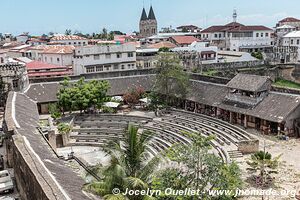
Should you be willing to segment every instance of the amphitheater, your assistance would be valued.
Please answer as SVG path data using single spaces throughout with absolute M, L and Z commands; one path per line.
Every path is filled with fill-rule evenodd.
M 176 144 L 188 145 L 191 141 L 183 132 L 193 132 L 206 137 L 213 135 L 214 139 L 210 142 L 213 147 L 213 152 L 221 157 L 224 162 L 229 162 L 233 159 L 237 159 L 242 157 L 243 153 L 239 148 L 241 143 L 249 142 L 251 145 L 251 142 L 255 141 L 246 131 L 238 127 L 215 118 L 200 114 L 193 113 L 182 110 L 171 109 L 164 112 L 162 116 L 158 117 L 152 116 L 148 113 L 143 113 L 138 115 L 133 112 L 128 114 L 105 114 L 79 115 L 74 117 L 71 123 L 73 127 L 68 146 L 88 146 L 103 147 L 111 141 L 116 140 L 122 140 L 124 136 L 124 131 L 128 123 L 132 123 L 140 127 L 140 130 L 147 130 L 152 132 L 154 136 L 147 148 L 150 157 L 154 156 Z

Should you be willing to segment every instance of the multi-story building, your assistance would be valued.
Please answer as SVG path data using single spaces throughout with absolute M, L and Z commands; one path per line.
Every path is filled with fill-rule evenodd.
M 69 67 L 50 64 L 38 61 L 31 61 L 33 62 L 26 63 L 26 67 L 28 74 L 29 79 L 42 78 L 54 77 L 67 76 L 72 75 L 72 71 Z
M 241 51 L 252 52 L 263 51 L 267 48 L 271 47 L 273 44 L 273 37 L 272 39 L 273 30 L 267 27 L 260 25 L 244 25 L 236 22 L 237 18 L 236 12 L 234 12 L 233 17 L 233 22 L 225 25 L 212 26 L 206 29 L 201 32 L 201 39 L 209 41 L 213 45 L 217 47 L 222 50 Z
M 74 58 L 74 64 L 73 66 L 74 74 L 77 75 L 88 73 L 95 73 L 115 71 L 126 70 L 132 70 L 136 69 L 136 49 L 135 45 L 131 44 L 125 44 L 119 45 L 107 45 L 103 46 L 97 45 L 93 46 L 77 47 L 75 51 Z
M 142 13 L 139 24 L 139 27 L 140 31 L 139 36 L 144 38 L 152 36 L 157 34 L 158 26 L 157 27 L 157 22 L 153 9 L 152 5 L 150 8 L 150 10 L 148 16 L 147 15 L 145 10 L 143 7 Z
M 279 46 L 282 45 L 282 41 L 283 37 L 284 36 L 289 33 L 293 31 L 296 31 L 297 29 L 296 27 L 289 25 L 281 25 L 283 26 L 276 27 L 275 35 L 276 37 L 275 41 L 275 45 Z
M 255 51 L 264 51 L 264 49 L 273 45 L 273 41 L 272 37 L 273 30 L 264 26 L 258 25 L 260 26 L 248 26 L 235 22 L 233 22 L 228 24 L 220 26 L 213 26 L 203 30 L 201 35 L 203 40 L 207 40 L 213 45 L 218 46 L 221 50 L 242 51 L 252 52 Z
M 292 17 L 288 17 L 286 18 L 285 18 L 281 20 L 276 24 L 276 28 L 279 27 L 286 25 L 292 26 L 297 28 L 298 31 L 300 28 L 300 20 Z
M 39 45 L 41 46 L 32 47 L 30 51 L 31 51 L 31 56 L 32 59 L 50 64 L 63 66 L 67 66 L 72 67 L 73 63 L 73 59 L 74 51 L 75 47 L 72 45 Z
M 28 76 L 26 70 L 25 65 L 18 64 L 14 63 L 3 63 L 5 64 L 0 64 L 0 106 L 3 106 L 5 103 L 6 97 L 9 91 L 24 91 L 28 88 L 29 84 Z
M 185 25 L 177 27 L 177 31 L 180 32 L 200 32 L 201 30 L 202 29 L 194 25 Z
M 59 35 L 51 38 L 50 43 L 60 44 L 65 45 L 82 46 L 88 45 L 88 39 L 75 35 Z
M 185 69 L 191 70 L 196 67 L 198 67 L 203 64 L 216 63 L 217 63 L 218 59 L 218 48 L 215 46 L 208 46 L 208 42 L 193 42 L 192 44 L 186 47 L 179 47 L 172 49 L 172 52 L 175 52 L 180 60 Z
M 292 47 L 297 48 L 298 52 L 298 59 L 296 60 L 300 61 L 300 55 L 299 57 L 300 53 L 300 31 L 294 31 L 289 33 L 284 36 L 283 35 L 282 46 L 288 47 Z

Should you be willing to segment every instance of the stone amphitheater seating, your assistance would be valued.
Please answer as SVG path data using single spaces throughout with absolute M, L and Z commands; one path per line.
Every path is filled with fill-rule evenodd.
M 230 161 L 230 158 L 243 156 L 238 152 L 237 147 L 238 142 L 242 140 L 248 140 L 252 138 L 247 132 L 235 126 L 217 119 L 203 115 L 180 110 L 172 109 L 166 113 L 160 118 L 155 118 L 125 115 L 100 114 L 94 115 L 84 115 L 75 117 L 73 131 L 70 136 L 71 141 L 70 145 L 93 146 L 98 146 L 102 147 L 110 141 L 115 140 L 124 140 L 123 132 L 129 122 L 135 124 L 140 125 L 143 130 L 148 130 L 154 133 L 154 136 L 147 149 L 150 156 L 154 156 L 163 151 L 169 148 L 173 145 L 179 143 L 187 146 L 191 141 L 183 132 L 196 132 L 206 137 L 213 134 L 215 138 L 211 143 L 214 148 L 214 151 L 226 162 Z

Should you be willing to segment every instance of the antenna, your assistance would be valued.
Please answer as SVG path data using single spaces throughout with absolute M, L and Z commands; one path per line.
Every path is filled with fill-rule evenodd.
M 237 10 L 235 8 L 233 11 L 233 22 L 237 22 L 237 18 L 238 14 L 237 16 Z

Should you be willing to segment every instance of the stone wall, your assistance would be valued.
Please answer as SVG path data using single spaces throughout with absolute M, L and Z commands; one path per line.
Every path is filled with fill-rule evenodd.
M 272 89 L 270 90 L 277 92 L 284 93 L 295 94 L 300 95 L 300 91 L 299 89 L 289 88 L 276 86 L 272 86 Z
M 12 157 L 14 169 L 14 174 L 16 179 L 17 185 L 18 190 L 22 199 L 25 200 L 31 200 L 36 199 L 41 200 L 66 199 L 59 190 L 59 189 L 45 169 L 39 161 L 38 159 L 33 153 L 23 137 L 17 133 L 13 137 L 11 144 L 13 155 Z
M 264 61 L 259 60 L 257 61 L 248 61 L 238 62 L 220 63 L 202 64 L 202 65 L 198 67 L 201 68 L 204 70 L 215 69 L 215 70 L 226 69 L 234 69 L 249 68 L 263 66 L 265 65 Z
M 257 152 L 259 149 L 259 140 L 243 140 L 245 141 L 240 141 L 238 144 L 238 150 L 242 152 L 244 154 L 248 154 Z

